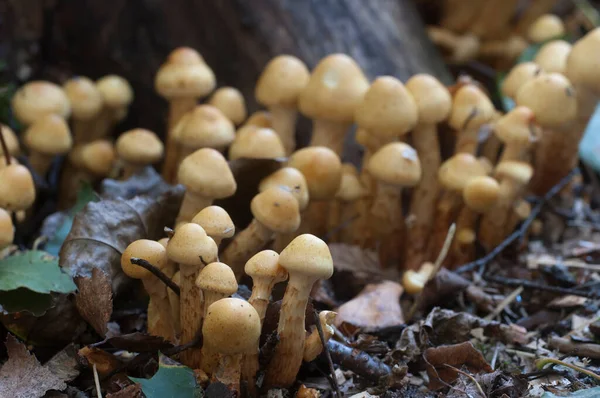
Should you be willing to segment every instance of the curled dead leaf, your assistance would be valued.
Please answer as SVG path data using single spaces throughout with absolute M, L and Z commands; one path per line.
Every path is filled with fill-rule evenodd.
M 136 352 L 140 353 L 145 352 L 155 352 L 165 350 L 173 347 L 173 344 L 158 336 L 154 336 L 144 333 L 137 332 L 128 334 L 112 337 L 103 342 L 110 345 L 115 348 L 132 352 Z
M 101 336 L 105 336 L 107 331 L 107 323 L 109 322 L 112 312 L 112 290 L 110 280 L 107 274 L 98 268 L 93 268 L 91 278 L 85 277 L 78 277 L 74 280 L 79 288 L 79 292 L 75 297 L 76 306 L 80 314 Z
M 100 376 L 105 376 L 107 375 L 119 367 L 122 363 L 118 358 L 111 354 L 103 350 L 97 348 L 91 347 L 84 347 L 79 350 L 78 354 L 88 362 L 90 368 L 95 364 L 97 371 Z

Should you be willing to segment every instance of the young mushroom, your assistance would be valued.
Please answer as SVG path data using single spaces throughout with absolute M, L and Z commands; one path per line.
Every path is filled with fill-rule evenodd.
M 540 66 L 546 73 L 558 73 L 565 74 L 567 59 L 572 49 L 572 45 L 564 40 L 555 40 L 547 43 L 542 46 L 537 53 L 533 61 Z
M 93 181 L 97 179 L 108 177 L 113 170 L 116 158 L 116 151 L 113 144 L 107 140 L 98 140 L 82 145 L 79 151 L 80 152 L 78 156 L 79 160 L 76 165 L 79 167 L 89 175 L 89 181 Z
M 151 131 L 139 128 L 128 131 L 120 135 L 116 143 L 116 151 L 123 165 L 123 174 L 122 178 L 125 180 L 141 172 L 144 168 L 156 163 L 162 159 L 164 152 L 164 147 L 162 141 Z
M 551 14 L 545 14 L 540 16 L 532 23 L 527 32 L 527 38 L 534 43 L 542 43 L 563 36 L 565 33 L 565 27 L 563 22 L 558 16 Z
M 11 214 L 2 208 L 0 208 L 0 250 L 1 250 L 8 246 L 12 244 L 14 239 L 14 227 L 12 219 Z
M 61 87 L 53 83 L 45 81 L 31 81 L 18 89 L 12 98 L 11 104 L 14 115 L 18 121 L 26 126 L 30 125 L 44 116 L 51 114 L 55 114 L 65 119 L 68 117 L 71 111 L 69 101 Z
M 542 68 L 534 62 L 525 62 L 516 65 L 512 68 L 502 83 L 501 88 L 502 94 L 514 100 L 518 91 L 525 83 L 542 73 Z
M 494 135 L 505 145 L 498 163 L 507 160 L 523 160 L 528 151 L 539 138 L 540 134 L 540 130 L 535 123 L 535 115 L 530 109 L 524 106 L 518 106 L 496 121 L 493 127 Z
M 333 326 L 337 313 L 330 311 L 323 311 L 319 312 L 319 319 L 316 321 L 320 323 L 323 333 L 324 342 L 323 342 L 316 326 L 312 326 L 312 332 L 306 337 L 303 358 L 304 362 L 310 362 L 316 359 L 323 351 L 323 344 L 328 342 L 334 334 L 335 331 Z
M 89 140 L 102 139 L 107 137 L 118 123 L 126 117 L 129 106 L 133 100 L 133 90 L 127 80 L 120 76 L 116 75 L 107 75 L 96 81 L 96 87 L 101 93 L 103 100 L 103 108 L 99 115 L 93 121 L 95 128 L 93 132 L 90 136 Z
M 27 210 L 34 203 L 36 195 L 35 185 L 30 171 L 24 166 L 14 163 L 12 163 L 0 169 L 0 207 L 10 212 L 17 212 L 23 210 Z
M 32 167 L 40 176 L 45 176 L 53 160 L 58 156 L 66 154 L 71 148 L 73 143 L 70 131 L 66 122 L 63 118 L 55 114 L 48 114 L 36 120 L 26 131 L 23 139 L 26 146 L 30 152 L 29 160 Z
M 280 387 L 289 387 L 294 383 L 303 360 L 306 334 L 305 327 L 305 312 L 311 289 L 317 281 L 330 278 L 333 273 L 333 261 L 327 244 L 312 234 L 303 234 L 294 239 L 280 254 L 279 264 L 289 272 L 289 281 L 282 302 L 277 332 L 280 337 L 273 357 L 267 368 L 264 383 L 265 388 Z
M 76 76 L 66 81 L 63 85 L 63 89 L 70 102 L 71 108 L 73 139 L 75 145 L 88 142 L 90 138 L 89 136 L 93 130 L 93 119 L 97 118 L 103 107 L 103 96 L 91 79 L 81 76 Z
M 491 101 L 483 91 L 473 84 L 468 84 L 459 89 L 453 97 L 452 108 L 448 121 L 450 127 L 457 131 L 457 135 L 454 153 L 469 153 L 474 155 L 477 150 L 479 142 L 479 130 L 481 126 L 489 122 L 493 117 L 495 110 Z
M 354 165 L 350 163 L 344 163 L 342 166 L 342 175 L 339 188 L 334 198 L 330 203 L 328 214 L 328 229 L 329 242 L 337 242 L 342 240 L 342 235 L 345 231 L 346 239 L 350 241 L 350 225 L 345 225 L 357 216 L 355 205 L 357 201 L 366 197 L 369 193 L 360 180 L 358 171 Z
M 18 139 L 16 135 L 12 129 L 8 126 L 0 123 L 0 134 L 2 134 L 5 143 L 7 148 L 10 155 L 15 156 L 19 155 L 21 151 Z M 0 154 L 5 155 L 1 149 Z M 5 162 L 5 159 L 2 160 Z
M 279 135 L 287 156 L 295 150 L 296 144 L 295 131 L 298 109 L 298 98 L 310 80 L 310 72 L 304 63 L 299 59 L 290 55 L 281 55 L 274 58 L 266 65 L 257 82 L 255 90 L 255 96 L 258 103 L 268 108 L 272 118 L 272 128 Z
M 273 129 L 267 128 L 261 128 L 250 125 L 239 128 L 237 133 L 229 149 L 229 159 L 234 160 L 242 158 L 267 159 L 272 159 L 285 157 L 285 149 L 278 135 Z
M 222 241 L 222 240 L 233 237 L 235 232 L 235 228 L 234 224 L 226 210 L 219 206 L 212 205 L 204 208 L 192 218 L 191 222 L 198 224 L 203 227 L 209 237 L 210 236 L 219 247 Z
M 262 111 L 257 111 L 252 114 L 248 118 L 241 127 L 252 125 L 252 126 L 256 126 L 262 128 L 269 128 L 273 129 L 273 125 L 272 116 L 268 111 L 260 110 Z
M 405 271 L 402 277 L 402 285 L 404 290 L 407 294 L 414 295 L 418 294 L 422 291 L 430 277 L 434 269 L 434 264 L 430 262 L 425 262 L 417 270 L 409 269 Z
M 241 92 L 237 89 L 233 87 L 221 87 L 215 91 L 209 99 L 208 103 L 216 108 L 236 126 L 240 125 L 246 120 L 247 116 L 246 102 Z

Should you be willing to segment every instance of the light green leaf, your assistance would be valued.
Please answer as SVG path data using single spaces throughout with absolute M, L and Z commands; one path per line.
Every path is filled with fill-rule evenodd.
M 71 277 L 62 271 L 58 264 L 58 258 L 52 256 L 46 252 L 40 251 L 26 251 L 5 258 L 0 261 L 0 291 L 11 291 L 21 288 L 25 288 L 38 293 L 47 294 L 52 292 L 61 293 L 70 293 L 76 291 L 76 286 Z
M 168 358 L 161 354 L 159 357 L 159 368 L 155 375 L 150 379 L 146 379 L 130 377 L 131 380 L 141 385 L 143 392 L 147 398 L 198 398 L 203 396 L 202 390 L 198 385 L 193 370 L 180 364 L 174 363 Z

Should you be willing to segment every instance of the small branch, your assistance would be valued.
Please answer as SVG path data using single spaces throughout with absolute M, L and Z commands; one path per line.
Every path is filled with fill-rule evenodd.
M 490 282 L 498 283 L 507 286 L 517 287 L 520 286 L 530 289 L 546 291 L 561 294 L 580 296 L 593 299 L 598 297 L 598 295 L 592 292 L 587 292 L 575 289 L 544 285 L 542 284 L 530 281 L 512 278 L 508 278 L 499 276 L 484 275 L 484 279 Z
M 539 358 L 535 363 L 538 370 L 543 370 L 545 366 L 549 364 L 553 364 L 567 367 L 584 374 L 596 380 L 596 382 L 600 382 L 600 375 L 593 372 L 582 367 L 567 363 L 557 359 L 551 358 Z
M 102 394 L 100 384 L 99 378 L 96 365 L 94 362 L 93 367 L 93 374 L 97 396 L 98 398 L 102 398 Z
M 499 304 L 491 313 L 487 315 L 484 319 L 488 320 L 492 320 L 497 316 L 509 305 L 521 294 L 523 290 L 523 286 L 520 286 L 516 289 Z
M 362 351 L 348 347 L 334 340 L 330 339 L 326 345 L 331 355 L 332 361 L 341 367 L 350 370 L 360 376 L 373 382 L 378 383 L 380 378 L 391 374 L 390 367 L 378 359 L 373 357 Z
M 11 165 L 11 156 L 8 149 L 4 136 L 4 134 L 2 125 L 0 125 L 0 143 L 5 159 L 6 165 L 9 166 Z
M 329 370 L 331 374 L 331 378 L 330 382 L 332 385 L 332 387 L 335 391 L 338 398 L 344 398 L 340 390 L 338 385 L 332 360 L 324 335 L 321 323 L 319 319 L 319 315 L 316 309 L 313 309 L 314 313 L 317 320 L 315 324 L 317 330 L 323 347 L 323 351 L 327 360 L 329 366 Z
M 149 271 L 163 282 L 168 287 L 180 297 L 180 287 L 175 283 L 166 275 L 156 267 L 147 261 L 143 259 L 133 257 L 129 260 L 132 264 L 137 265 Z

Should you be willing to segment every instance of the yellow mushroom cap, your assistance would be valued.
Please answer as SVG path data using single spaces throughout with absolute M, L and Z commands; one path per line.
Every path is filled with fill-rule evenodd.
M 253 278 L 267 278 L 271 279 L 276 283 L 285 281 L 288 277 L 288 273 L 279 263 L 279 254 L 272 250 L 263 250 L 254 255 L 246 262 L 244 270 L 246 274 Z
M 160 161 L 164 152 L 164 147 L 162 141 L 151 131 L 139 128 L 128 131 L 120 135 L 116 143 L 116 150 L 119 157 L 129 163 L 139 165 L 150 165 Z
M 199 98 L 207 95 L 214 90 L 216 83 L 215 75 L 197 51 L 188 47 L 180 47 L 171 52 L 166 61 L 159 69 L 155 77 L 155 90 L 162 96 L 168 99 L 180 97 L 186 97 Z
M 257 82 L 255 90 L 255 96 L 258 103 L 267 107 L 276 106 L 292 108 L 296 108 L 300 93 L 304 90 L 308 83 L 310 78 L 310 72 L 304 63 L 296 57 L 289 55 L 281 55 L 275 57 L 266 65 Z
M 214 240 L 208 236 L 203 228 L 199 225 L 195 223 L 186 223 L 179 226 L 175 231 L 174 235 L 171 237 L 167 246 L 167 253 L 170 260 L 177 263 L 192 266 L 201 267 L 209 263 L 216 261 L 218 249 Z
M 563 40 L 554 40 L 543 45 L 539 50 L 534 59 L 534 62 L 540 66 L 545 72 L 550 73 L 554 72 L 558 73 L 565 74 L 567 61 L 569 55 L 572 49 L 571 44 Z
M 311 200 L 321 200 L 330 199 L 334 197 L 338 190 L 341 182 L 341 162 L 339 156 L 334 152 L 328 148 L 322 147 L 306 147 L 295 152 L 289 157 L 288 166 L 298 169 L 304 176 L 306 180 Z
M 20 153 L 20 148 L 18 139 L 16 135 L 12 129 L 8 126 L 0 123 L 1 134 L 2 134 L 8 150 L 9 154 L 15 156 Z
M 88 120 L 93 118 L 99 114 L 103 106 L 103 96 L 91 79 L 81 76 L 77 76 L 66 81 L 63 85 L 63 89 L 70 102 L 72 114 L 72 118 L 80 120 Z
M 534 171 L 531 165 L 525 162 L 517 161 L 506 161 L 499 163 L 495 170 L 495 177 L 501 180 L 505 178 L 514 181 L 520 185 L 524 185 L 528 184 L 532 177 Z
M 369 192 L 363 185 L 360 180 L 356 167 L 349 163 L 344 163 L 342 166 L 342 174 L 340 186 L 336 195 L 336 199 L 346 202 L 352 202 L 365 197 Z
M 288 189 L 277 187 L 272 187 L 255 195 L 251 202 L 251 211 L 255 219 L 270 230 L 279 233 L 288 233 L 297 230 L 300 224 L 300 212 L 298 202 L 292 193 Z
M 298 202 L 300 210 L 304 210 L 308 206 L 309 198 L 308 186 L 303 174 L 297 169 L 290 167 L 284 167 L 264 178 L 260 183 L 258 188 L 259 192 L 265 191 L 267 189 L 273 187 L 286 187 L 294 196 Z
M 22 123 L 28 126 L 43 116 L 50 114 L 55 114 L 63 118 L 67 118 L 71 111 L 69 101 L 61 87 L 53 83 L 45 81 L 32 81 L 21 87 L 14 95 L 12 99 L 12 107 L 15 117 Z
M 236 182 L 227 162 L 221 153 L 211 148 L 203 148 L 186 157 L 182 162 L 179 168 L 178 175 L 178 181 L 185 186 L 190 191 L 205 197 L 220 199 L 231 196 L 236 192 L 237 186 Z
M 244 122 L 247 116 L 246 103 L 242 93 L 237 89 L 233 87 L 221 87 L 214 92 L 209 101 L 209 104 L 215 107 L 236 126 Z
M 461 130 L 465 128 L 480 126 L 490 121 L 494 115 L 495 109 L 491 101 L 485 93 L 474 84 L 469 84 L 460 88 L 455 94 L 453 99 L 452 108 L 448 122 L 451 127 L 456 130 Z
M 10 213 L 0 207 L 0 249 L 2 249 L 9 245 L 13 243 L 14 237 L 14 227 Z
M 330 251 L 326 243 L 317 237 L 311 234 L 302 234 L 295 238 L 280 254 L 279 261 L 280 265 L 286 269 L 290 275 L 300 275 L 310 280 L 315 281 L 321 279 L 329 279 L 332 275 L 334 270 L 333 266 L 333 262 Z
M 36 120 L 26 131 L 23 138 L 25 145 L 32 151 L 48 155 L 61 155 L 66 153 L 72 148 L 72 139 L 69 128 L 65 120 L 61 117 L 55 114 L 48 114 Z
M 212 262 L 204 267 L 199 273 L 195 283 L 201 290 L 219 293 L 228 296 L 237 292 L 238 286 L 235 275 L 232 270 L 228 265 L 221 262 Z
M 491 209 L 497 201 L 500 191 L 500 187 L 498 183 L 494 178 L 487 176 L 480 176 L 472 179 L 467 183 L 463 191 L 463 199 L 468 207 L 478 212 L 483 213 Z
M 24 166 L 16 164 L 12 164 L 0 169 L 0 207 L 10 211 L 26 210 L 32 205 L 35 200 L 35 185 L 31 174 L 28 169 Z
M 242 127 L 251 125 L 263 128 L 271 128 L 273 127 L 271 114 L 267 111 L 261 110 L 262 111 L 257 111 L 252 114 L 245 122 Z
M 205 208 L 195 215 L 191 221 L 192 223 L 196 223 L 203 227 L 207 234 L 211 237 L 219 239 L 231 238 L 235 232 L 235 228 L 234 224 L 226 210 L 219 206 L 212 205 Z
M 571 81 L 578 86 L 581 85 L 591 90 L 596 93 L 600 93 L 600 77 L 598 72 L 600 69 L 600 61 L 597 56 L 591 56 L 591 53 L 595 55 L 600 53 L 600 28 L 595 28 L 574 44 L 567 60 L 566 74 Z
M 501 87 L 502 94 L 511 98 L 514 99 L 519 89 L 527 82 L 542 72 L 542 68 L 534 62 L 524 62 L 514 66 L 504 80 Z
M 219 149 L 224 149 L 234 140 L 235 134 L 235 128 L 232 122 L 218 109 L 211 105 L 199 105 L 183 116 L 174 129 L 174 136 L 180 146 L 196 150 L 205 147 Z
M 528 107 L 522 106 L 517 106 L 508 113 L 497 120 L 494 126 L 494 132 L 497 138 L 504 143 L 509 143 L 523 146 L 527 146 L 535 141 L 540 133 L 539 128 L 535 124 L 535 115 Z
M 280 138 L 276 132 L 269 128 L 261 128 L 251 125 L 247 125 L 239 129 L 229 149 L 229 159 L 232 160 L 243 158 L 252 158 L 273 159 L 285 156 L 285 150 Z
M 371 157 L 367 166 L 368 171 L 375 178 L 387 184 L 402 186 L 414 186 L 420 181 L 422 172 L 420 162 L 416 151 L 410 145 L 400 142 L 395 142 L 386 145 L 375 153 Z
M 447 119 L 450 113 L 452 105 L 452 98 L 447 88 L 441 82 L 431 75 L 425 74 L 417 74 L 410 78 L 406 84 L 406 88 L 411 94 L 417 107 L 418 119 L 419 123 L 428 124 L 437 124 Z
M 563 22 L 558 16 L 551 14 L 544 14 L 537 18 L 529 28 L 527 34 L 528 39 L 534 43 L 541 43 L 551 39 L 565 35 L 565 27 Z
M 438 171 L 438 178 L 441 184 L 447 189 L 454 191 L 462 192 L 465 187 L 472 178 L 486 175 L 486 169 L 473 155 L 466 153 L 458 153 L 444 162 Z
M 147 269 L 131 263 L 131 258 L 137 258 L 144 259 L 157 268 L 161 270 L 167 266 L 168 261 L 167 252 L 164 246 L 156 241 L 144 239 L 140 239 L 133 242 L 126 248 L 121 257 L 121 266 L 125 274 L 134 279 L 143 279 L 151 277 L 153 274 Z
M 116 159 L 116 153 L 113 144 L 107 140 L 96 140 L 82 146 L 80 152 L 80 162 L 82 168 L 97 176 L 108 176 L 112 170 Z
M 96 88 L 100 91 L 105 105 L 111 108 L 115 108 L 115 109 L 127 107 L 133 100 L 134 95 L 133 90 L 127 80 L 122 77 L 115 75 L 107 75 L 96 81 Z

